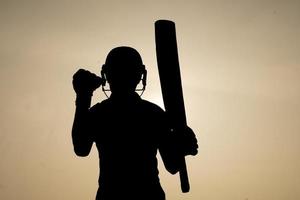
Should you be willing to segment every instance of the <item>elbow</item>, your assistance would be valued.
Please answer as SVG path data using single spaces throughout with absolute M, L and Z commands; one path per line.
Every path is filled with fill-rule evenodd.
M 173 175 L 177 173 L 179 170 L 179 166 L 177 162 L 176 163 L 174 159 L 173 162 L 170 160 L 166 161 L 166 159 L 164 163 L 166 169 L 169 173 Z
M 180 170 L 178 168 L 170 167 L 168 167 L 167 170 L 170 174 L 174 175 Z
M 81 157 L 85 157 L 89 155 L 90 151 L 91 150 L 76 147 L 74 147 L 74 151 L 77 156 Z
M 75 154 L 80 157 L 85 157 L 89 155 L 93 142 L 85 138 L 74 137 L 77 135 L 75 134 L 74 133 L 72 138 L 73 144 L 73 149 Z
M 74 150 L 75 154 L 80 157 L 85 157 L 89 155 L 89 151 L 88 153 L 83 151 Z

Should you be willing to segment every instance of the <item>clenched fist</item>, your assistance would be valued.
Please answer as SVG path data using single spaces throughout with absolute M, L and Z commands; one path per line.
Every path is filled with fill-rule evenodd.
M 88 70 L 80 69 L 73 75 L 73 87 L 76 93 L 76 94 L 91 95 L 92 95 L 93 91 L 100 87 L 102 83 L 102 79 L 93 73 L 89 72 Z
M 191 155 L 195 156 L 198 152 L 198 144 L 196 136 L 192 129 L 190 127 L 186 126 L 186 127 L 179 130 L 180 129 L 177 129 L 173 130 L 175 136 L 178 144 L 179 150 L 185 155 Z

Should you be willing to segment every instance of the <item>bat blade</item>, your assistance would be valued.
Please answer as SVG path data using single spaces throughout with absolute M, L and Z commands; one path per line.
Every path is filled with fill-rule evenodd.
M 160 80 L 163 99 L 166 112 L 171 125 L 174 130 L 183 130 L 183 128 L 187 126 L 186 118 L 183 95 L 181 79 L 177 45 L 175 23 L 171 21 L 165 20 L 159 20 L 155 22 L 155 35 L 156 47 L 157 61 Z M 184 154 L 180 161 L 180 174 L 181 188 L 182 192 L 189 192 L 190 187 L 188 177 Z

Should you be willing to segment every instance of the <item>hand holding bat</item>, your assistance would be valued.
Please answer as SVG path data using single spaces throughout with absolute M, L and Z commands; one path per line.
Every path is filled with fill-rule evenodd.
M 177 145 L 179 147 L 179 151 L 185 156 L 190 155 L 194 156 L 197 155 L 198 151 L 198 146 L 197 139 L 193 131 L 190 127 L 186 126 L 185 128 L 179 129 L 174 129 L 173 131 Z

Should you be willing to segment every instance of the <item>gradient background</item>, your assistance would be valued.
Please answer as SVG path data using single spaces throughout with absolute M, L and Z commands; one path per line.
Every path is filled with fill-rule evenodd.
M 185 194 L 180 193 L 179 178 L 166 173 L 160 163 L 161 181 L 169 200 L 293 200 L 300 199 L 300 26 L 300 1 L 256 1 L 252 0 L 229 1 L 199 0 L 163 1 L 87 0 L 53 1 L 31 0 L 25 1 L 1 0 L 0 7 L 1 34 L 0 39 L 0 92 L 1 96 L 0 115 L 0 199 L 7 200 L 23 199 L 28 200 L 69 200 L 93 199 L 97 190 L 98 168 L 98 155 L 94 146 L 89 158 L 77 158 L 73 152 L 70 134 L 73 119 L 75 95 L 71 86 L 72 75 L 80 66 L 98 74 L 108 52 L 114 47 L 122 45 L 132 46 L 140 52 L 149 73 L 148 87 L 143 97 L 162 106 L 159 82 L 156 66 L 154 35 L 154 21 L 158 19 L 170 19 L 176 22 L 178 42 L 188 122 L 197 134 L 200 146 L 198 157 L 187 157 L 192 192 Z M 105 98 L 101 91 L 97 91 L 94 95 L 93 104 Z

